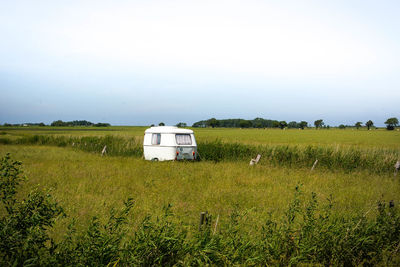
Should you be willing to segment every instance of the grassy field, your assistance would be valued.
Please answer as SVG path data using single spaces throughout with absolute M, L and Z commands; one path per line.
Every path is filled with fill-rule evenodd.
M 271 211 L 277 212 L 287 205 L 296 184 L 303 184 L 305 192 L 316 192 L 322 200 L 332 194 L 338 202 L 338 209 L 348 212 L 372 205 L 380 198 L 400 200 L 397 195 L 400 190 L 398 182 L 389 176 L 383 177 L 365 172 L 348 173 L 339 171 L 329 172 L 323 170 L 310 173 L 309 168 L 284 168 L 273 166 L 267 162 L 254 168 L 249 168 L 248 162 L 225 162 L 216 164 L 212 162 L 188 163 L 169 162 L 154 164 L 138 158 L 124 157 L 102 157 L 66 148 L 59 148 L 44 146 L 0 146 L 1 155 L 11 151 L 15 158 L 24 162 L 26 173 L 29 178 L 28 188 L 35 184 L 48 188 L 54 188 L 54 193 L 71 212 L 86 219 L 95 214 L 101 214 L 102 208 L 116 205 L 129 196 L 137 196 L 137 205 L 141 215 L 161 207 L 168 203 L 173 203 L 178 213 L 189 218 L 188 223 L 196 221 L 197 213 L 203 210 L 208 210 L 214 214 L 228 214 L 234 204 L 257 213 L 258 221 Z M 198 142 L 218 139 L 224 142 L 241 142 L 253 144 L 294 145 L 305 145 L 374 148 L 400 149 L 400 132 L 394 131 L 376 130 L 372 131 L 358 130 L 287 130 L 269 129 L 265 130 L 251 129 L 194 129 Z M 19 137 L 33 135 L 80 136 L 104 136 L 109 135 L 127 138 L 134 137 L 140 138 L 143 134 L 145 127 L 111 127 L 106 129 L 80 128 L 59 128 L 55 130 L 49 127 L 43 128 L 18 128 L 13 130 L 1 129 L 2 137 Z
M 56 240 L 61 239 L 71 218 L 77 218 L 78 229 L 84 229 L 94 215 L 105 221 L 111 208 L 121 206 L 122 202 L 131 196 L 134 201 L 133 216 L 130 220 L 131 227 L 135 228 L 146 215 L 161 216 L 164 206 L 172 203 L 172 210 L 175 215 L 174 219 L 192 234 L 196 233 L 200 211 L 207 211 L 215 217 L 219 216 L 221 228 L 228 224 L 232 212 L 236 211 L 240 213 L 240 231 L 250 236 L 256 236 L 269 217 L 278 220 L 284 215 L 293 197 L 295 187 L 299 185 L 303 194 L 300 198 L 309 199 L 312 192 L 316 192 L 317 200 L 323 205 L 328 203 L 328 199 L 333 198 L 335 214 L 349 218 L 363 213 L 372 218 L 377 214 L 377 202 L 393 200 L 396 204 L 400 202 L 400 186 L 399 177 L 393 177 L 393 169 L 383 174 L 377 174 L 367 170 L 348 171 L 339 169 L 335 170 L 317 167 L 312 173 L 309 167 L 276 165 L 265 161 L 253 167 L 248 166 L 248 160 L 215 162 L 211 161 L 193 162 L 148 162 L 138 157 L 102 156 L 98 153 L 88 153 L 69 146 L 63 147 L 43 145 L 9 145 L 0 145 L 0 158 L 9 152 L 13 158 L 22 161 L 25 175 L 29 178 L 22 188 L 19 194 L 24 195 L 35 187 L 50 191 L 69 217 L 56 222 L 51 234 Z M 194 129 L 198 142 L 205 142 L 217 139 L 227 143 L 237 142 L 253 145 L 278 145 L 301 146 L 311 145 L 324 148 L 334 146 L 338 149 L 350 148 L 400 150 L 400 133 L 396 131 L 372 130 L 307 130 L 207 129 Z M 61 129 L 54 130 L 49 128 L 33 129 L 0 129 L 0 138 L 16 139 L 32 135 L 76 136 L 103 136 L 110 135 L 128 139 L 133 137 L 140 138 L 145 128 L 141 127 L 112 127 L 107 129 L 92 130 L 82 129 Z
M 248 163 L 226 162 L 221 163 L 205 162 L 192 163 L 188 162 L 169 162 L 155 163 L 136 158 L 122 157 L 106 157 L 65 148 L 41 146 L 0 146 L 0 154 L 11 153 L 13 157 L 24 162 L 25 175 L 29 178 L 23 191 L 26 193 L 36 186 L 45 189 L 50 189 L 69 215 L 80 218 L 84 225 L 94 215 L 106 215 L 110 207 L 117 206 L 129 197 L 134 197 L 137 216 L 141 217 L 150 213 L 159 215 L 163 206 L 172 203 L 174 212 L 193 228 L 197 227 L 198 214 L 202 211 L 208 211 L 213 214 L 220 214 L 222 220 L 226 219 L 231 211 L 236 207 L 248 213 L 249 223 L 260 227 L 269 213 L 280 217 L 292 198 L 296 185 L 302 185 L 302 189 L 307 195 L 314 191 L 322 202 L 332 195 L 336 204 L 335 208 L 337 212 L 349 214 L 374 207 L 379 199 L 400 201 L 400 182 L 391 176 L 378 176 L 363 172 L 350 173 L 338 172 L 315 171 L 311 173 L 309 169 L 297 169 L 283 168 L 265 165 L 258 165 L 253 168 L 249 167 Z
M 343 130 L 338 129 L 322 130 L 309 129 L 305 130 L 289 129 L 291 130 L 269 129 L 248 129 L 226 128 L 193 128 L 198 141 L 206 141 L 218 139 L 225 142 L 237 142 L 249 144 L 297 145 L 312 145 L 351 146 L 369 148 L 394 148 L 400 150 L 400 131 L 388 131 L 384 129 L 370 130 L 363 129 L 357 130 L 352 128 Z M 43 135 L 70 136 L 97 136 L 112 135 L 127 138 L 138 137 L 141 141 L 146 127 L 122 127 L 114 126 L 105 128 L 71 127 L 37 127 L 33 128 L 27 127 L 10 128 L 6 127 L 0 127 L 1 136 L 11 136 L 17 138 L 22 136 L 38 134 Z
M 311 166 L 317 158 L 321 167 L 330 170 L 340 169 L 349 171 L 358 170 L 367 170 L 377 173 L 389 173 L 400 156 L 400 133 L 396 131 L 375 130 L 371 131 L 349 129 L 345 130 L 290 130 L 268 129 L 206 129 L 195 129 L 200 157 L 204 160 L 215 161 L 246 161 L 258 154 L 262 155 L 261 164 L 266 162 L 287 167 L 304 167 Z M 0 130 L 0 144 L 41 145 L 50 145 L 64 147 L 72 147 L 89 152 L 99 153 L 106 144 L 109 156 L 142 156 L 143 127 L 112 127 L 97 129 L 91 127 L 81 128 L 53 128 L 49 127 L 37 128 L 20 128 Z

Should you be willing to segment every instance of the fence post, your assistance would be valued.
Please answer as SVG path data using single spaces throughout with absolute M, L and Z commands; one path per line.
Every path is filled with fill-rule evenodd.
M 397 176 L 397 174 L 400 169 L 400 161 L 397 161 L 395 165 L 393 166 L 395 167 L 394 176 Z
M 317 164 L 318 163 L 318 159 L 316 159 L 311 169 L 311 171 L 313 171 Z
M 200 213 L 199 224 L 199 232 L 201 229 L 203 224 L 204 224 L 207 212 L 202 212 Z
M 219 215 L 218 215 L 216 220 L 214 228 L 213 235 L 215 235 L 215 233 L 216 233 L 219 220 Z
M 106 154 L 106 150 L 107 146 L 105 145 L 101 153 L 103 157 L 104 154 Z

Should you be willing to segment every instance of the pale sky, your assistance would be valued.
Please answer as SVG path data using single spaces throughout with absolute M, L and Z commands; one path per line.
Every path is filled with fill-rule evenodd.
M 94 122 L 108 122 L 114 125 L 147 125 L 162 122 L 168 124 L 189 123 L 213 117 L 252 119 L 256 117 L 292 121 L 324 119 L 326 124 L 335 125 L 371 120 L 380 126 L 389 117 L 400 117 L 400 1 L 217 1 L 39 1 L 2 1 L 0 7 L 0 123 L 49 122 L 60 119 L 65 121 L 85 119 Z

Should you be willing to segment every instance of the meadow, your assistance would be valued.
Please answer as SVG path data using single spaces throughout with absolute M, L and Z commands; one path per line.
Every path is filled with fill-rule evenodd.
M 111 208 L 119 209 L 128 198 L 132 198 L 133 204 L 126 226 L 128 230 L 126 236 L 138 236 L 137 231 L 143 231 L 144 220 L 150 216 L 155 228 L 165 215 L 165 206 L 173 215 L 167 225 L 175 225 L 172 239 L 180 240 L 174 233 L 185 232 L 185 246 L 193 249 L 171 262 L 164 262 L 159 258 L 153 264 L 179 265 L 230 264 L 283 264 L 309 263 L 314 264 L 355 265 L 363 262 L 388 264 L 399 260 L 400 229 L 393 223 L 393 236 L 382 238 L 379 231 L 371 232 L 364 229 L 376 229 L 368 223 L 379 223 L 383 216 L 389 216 L 392 223 L 398 219 L 392 209 L 390 216 L 380 210 L 382 203 L 394 203 L 396 211 L 400 198 L 400 181 L 393 174 L 395 162 L 400 159 L 400 135 L 399 131 L 338 129 L 323 130 L 227 129 L 194 129 L 202 159 L 198 162 L 148 162 L 141 158 L 141 141 L 145 127 L 110 127 L 93 130 L 88 128 L 21 128 L 14 129 L 0 128 L 0 158 L 10 152 L 12 158 L 23 162 L 24 175 L 29 178 L 21 186 L 17 196 L 21 199 L 35 188 L 50 193 L 64 210 L 66 218 L 57 218 L 48 233 L 57 242 L 61 242 L 67 233 L 68 226 L 73 220 L 78 232 L 85 232 L 94 215 L 103 223 L 107 221 Z M 322 237 L 322 233 L 333 233 L 347 241 L 349 226 L 354 232 L 355 243 L 341 244 L 341 249 L 346 249 L 346 244 L 354 251 L 347 255 L 332 252 L 326 258 L 317 258 L 324 253 L 315 249 L 319 246 L 324 247 L 328 241 L 333 242 L 331 235 Z M 210 220 L 208 241 L 199 236 L 199 213 L 204 211 L 211 215 Z M 222 244 L 213 248 L 197 247 L 199 241 L 216 242 L 217 236 Z M 312 237 L 305 238 L 310 221 L 314 223 L 313 234 L 321 237 L 319 241 L 311 241 Z M 249 166 L 249 159 L 258 153 L 263 155 L 259 165 Z M 268 228 L 282 234 L 270 236 L 269 248 L 264 247 Z M 331 207 L 329 221 L 321 222 L 325 210 L 317 207 Z M 120 259 L 122 264 L 124 257 L 115 252 L 115 257 L 107 258 L 106 263 Z M 320 162 L 314 171 L 309 170 L 317 156 Z M 145 265 L 146 261 L 134 261 L 125 258 L 125 262 Z M 101 150 L 105 144 L 108 148 L 108 154 L 101 156 Z M 382 245 L 377 253 L 372 247 L 374 242 Z M 293 250 L 284 247 L 293 241 Z M 299 216 L 289 223 L 292 213 Z M 194 253 L 198 250 L 203 252 L 202 257 Z M 237 247 L 233 244 L 235 240 L 241 244 Z M 331 227 L 327 231 L 322 225 Z M 343 230 L 344 236 L 336 232 Z M 271 248 L 273 241 L 277 248 Z M 232 226 L 232 220 L 237 227 Z
M 251 129 L 229 128 L 191 128 L 195 130 L 196 137 L 198 141 L 211 141 L 217 139 L 227 142 L 237 142 L 249 144 L 297 145 L 310 145 L 353 146 L 365 148 L 389 148 L 400 149 L 400 131 L 387 131 L 384 129 L 376 129 L 368 131 L 364 129 L 357 130 L 353 128 L 342 130 L 337 129 L 323 130 L 317 130 L 313 129 L 301 130 L 293 129 L 289 130 L 271 129 Z M 28 135 L 44 135 L 67 136 L 101 136 L 110 135 L 129 138 L 135 137 L 142 141 L 144 130 L 148 127 L 122 126 L 114 126 L 112 127 L 18 127 L 14 128 L 4 127 L 0 127 L 0 137 L 5 136 L 17 138 Z

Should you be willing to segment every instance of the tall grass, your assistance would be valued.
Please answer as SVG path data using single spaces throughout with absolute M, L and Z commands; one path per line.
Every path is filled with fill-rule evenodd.
M 400 153 L 396 150 L 373 148 L 375 149 L 363 149 L 352 147 L 313 146 L 311 145 L 304 146 L 272 145 L 248 145 L 237 143 L 225 143 L 217 140 L 215 141 L 204 142 L 198 144 L 198 150 L 201 157 L 207 160 L 220 161 L 228 160 L 232 161 L 239 160 L 249 160 L 259 154 L 263 155 L 261 162 L 268 162 L 277 165 L 287 166 L 310 167 L 318 159 L 318 165 L 331 170 L 340 169 L 348 171 L 357 170 L 367 170 L 378 173 L 392 172 L 394 164 L 400 157 Z
M 139 157 L 143 155 L 143 150 L 142 143 L 135 138 L 125 139 L 125 138 L 108 135 L 99 137 L 95 136 L 64 136 L 42 135 L 29 135 L 13 140 L 5 138 L 0 138 L 0 144 L 9 144 L 32 145 L 52 145 L 60 147 L 71 147 L 88 152 L 101 152 L 106 145 L 106 153 L 111 156 L 134 156 Z
M 112 209 L 104 222 L 94 217 L 84 231 L 76 231 L 73 222 L 65 232 L 65 236 L 59 241 L 52 239 L 48 232 L 57 220 L 62 220 L 65 215 L 63 210 L 51 195 L 36 190 L 29 194 L 22 200 L 16 197 L 19 185 L 24 179 L 20 167 L 21 163 L 13 160 L 7 154 L 0 162 L 0 209 L 5 212 L 0 213 L 0 261 L 3 266 L 23 266 L 27 265 L 42 266 L 176 266 L 231 265 L 276 265 L 283 266 L 303 264 L 332 266 L 387 265 L 398 265 L 400 261 L 400 208 L 392 202 L 378 202 L 371 214 L 359 212 L 351 215 L 332 214 L 333 202 L 329 200 L 326 205 L 319 205 L 315 192 L 304 200 L 300 187 L 296 186 L 293 198 L 281 219 L 267 219 L 261 229 L 257 229 L 257 235 L 249 235 L 241 226 L 246 219 L 246 215 L 236 209 L 231 212 L 229 221 L 216 227 L 215 221 L 209 216 L 206 224 L 197 231 L 189 233 L 182 223 L 176 219 L 169 204 L 164 209 L 164 214 L 159 217 L 146 216 L 134 230 L 127 219 L 132 217 L 134 201 L 129 198 L 121 210 Z
M 280 166 L 299 167 L 310 167 L 318 158 L 318 166 L 333 170 L 339 169 L 348 171 L 357 170 L 367 170 L 376 173 L 388 173 L 393 171 L 393 166 L 400 157 L 399 151 L 392 149 L 369 148 L 365 149 L 354 147 L 326 146 L 316 146 L 310 145 L 304 146 L 290 145 L 253 145 L 237 143 L 226 143 L 218 140 L 198 142 L 198 151 L 200 155 L 200 159 L 218 162 L 221 161 L 247 161 L 259 154 L 263 155 L 260 163 L 268 163 Z M 107 154 L 111 156 L 128 156 L 141 157 L 143 154 L 142 142 L 136 138 L 126 138 L 110 135 L 97 137 L 95 136 L 63 136 L 41 135 L 29 135 L 16 139 L 0 138 L 0 144 L 10 144 L 53 145 L 61 147 L 69 146 L 83 151 L 100 153 L 105 146 L 107 146 Z

